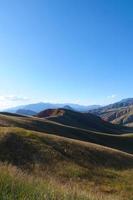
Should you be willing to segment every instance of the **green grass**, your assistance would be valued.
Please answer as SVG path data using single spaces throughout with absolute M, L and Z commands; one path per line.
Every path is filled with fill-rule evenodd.
M 21 171 L 14 167 L 6 165 L 1 165 L 0 168 L 0 199 L 3 200 L 5 199 L 10 200 L 44 200 L 42 199 L 51 200 L 62 199 L 66 200 L 79 199 L 88 199 L 84 196 L 79 194 L 77 194 L 73 192 L 70 195 L 66 190 L 66 192 L 56 184 L 56 186 L 51 183 L 50 180 L 45 180 L 45 181 L 39 178 L 36 178 L 23 173 Z
M 44 180 L 44 179 L 29 175 L 28 175 L 15 167 L 6 164 L 6 165 L 2 164 L 1 166 L 0 164 L 0 199 L 3 200 L 59 200 L 57 199 L 64 200 L 98 200 L 96 199 L 103 200 L 108 200 L 119 199 L 119 197 L 111 195 L 106 195 L 106 199 L 100 192 L 97 191 L 96 190 L 94 194 L 90 187 L 85 191 L 83 191 L 83 187 L 81 187 L 80 183 L 79 185 L 72 182 L 68 184 L 62 184 L 58 182 L 53 179 L 48 179 Z

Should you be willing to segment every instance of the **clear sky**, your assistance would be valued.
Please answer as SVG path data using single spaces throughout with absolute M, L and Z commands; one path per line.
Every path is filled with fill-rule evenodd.
M 133 0 L 18 0 L 0 0 L 0 108 L 39 101 L 52 102 L 70 102 L 82 104 L 107 104 L 125 98 L 133 96 L 133 6 Z

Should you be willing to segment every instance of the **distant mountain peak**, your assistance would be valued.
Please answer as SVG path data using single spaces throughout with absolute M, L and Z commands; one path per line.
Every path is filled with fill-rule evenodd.
M 67 105 L 66 105 L 63 107 L 64 109 L 73 110 L 73 108 L 71 106 Z

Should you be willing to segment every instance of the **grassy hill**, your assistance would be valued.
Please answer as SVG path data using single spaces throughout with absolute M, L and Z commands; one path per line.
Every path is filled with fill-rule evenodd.
M 42 111 L 38 115 L 37 113 L 37 117 L 42 118 L 47 118 L 48 120 L 57 122 L 62 124 L 67 125 L 84 129 L 87 129 L 100 132 L 106 133 L 110 133 L 119 134 L 124 132 L 133 131 L 133 129 L 125 128 L 118 125 L 113 125 L 103 120 L 99 117 L 90 113 L 82 113 L 70 110 L 64 109 L 50 109 Z
M 105 123 L 98 117 L 95 121 L 95 117 L 93 114 L 91 120 L 88 122 L 88 129 L 84 129 L 83 125 L 85 124 L 87 125 L 86 121 L 82 123 L 82 120 L 77 123 L 78 127 L 75 127 L 71 125 L 75 125 L 77 121 L 76 117 L 71 117 L 71 116 L 67 115 L 70 119 L 72 118 L 72 123 L 71 121 L 70 126 L 54 121 L 60 120 L 61 119 L 57 117 L 51 118 L 47 118 L 27 117 L 23 116 L 14 114 L 4 114 L 4 113 L 0 115 L 0 124 L 1 126 L 14 127 L 18 127 L 36 131 L 43 132 L 50 134 L 52 134 L 69 138 L 76 139 L 81 141 L 85 141 L 103 145 L 109 147 L 115 148 L 129 153 L 133 153 L 133 138 L 125 137 L 123 137 L 123 134 L 131 133 L 132 129 L 133 128 L 128 128 L 117 126 L 111 124 L 111 128 L 110 130 L 108 125 L 105 129 L 109 128 L 109 133 L 110 134 L 99 131 L 99 127 L 104 127 L 104 124 L 108 124 L 110 123 Z M 75 114 L 79 117 L 81 115 L 85 116 L 83 115 L 85 114 L 76 113 L 78 112 L 68 111 Z M 62 116 L 63 119 L 66 124 L 70 121 L 69 120 L 65 122 L 66 117 Z M 96 131 L 92 129 L 92 124 L 94 127 L 94 123 L 97 130 L 98 131 Z M 83 127 L 83 128 L 79 128 L 79 126 Z M 120 129 L 117 128 L 120 127 Z
M 133 166 L 133 156 L 123 152 L 103 147 L 99 145 L 79 141 L 48 134 L 25 130 L 26 129 L 7 127 L 1 127 L 0 132 L 0 162 L 1 160 L 0 169 L 0 200 L 5 198 L 10 200 L 19 199 L 26 199 L 31 200 L 35 199 L 44 200 L 64 199 L 69 200 L 88 200 L 123 199 L 132 199 L 133 192 L 132 188 Z
M 127 128 L 111 125 L 110 133 L 105 132 L 101 132 L 101 127 L 107 126 L 106 129 L 110 127 L 109 123 L 104 122 L 93 115 L 87 116 L 83 114 L 81 117 L 80 113 L 65 110 L 65 113 L 56 113 L 49 116 L 44 116 L 47 118 L 32 117 L 28 117 L 14 114 L 4 113 L 0 113 L 0 199 L 14 200 L 20 200 L 24 199 L 29 200 L 102 200 L 132 200 L 133 194 L 133 139 L 132 128 Z M 80 115 L 81 121 L 77 121 Z M 95 130 L 93 127 L 95 123 Z

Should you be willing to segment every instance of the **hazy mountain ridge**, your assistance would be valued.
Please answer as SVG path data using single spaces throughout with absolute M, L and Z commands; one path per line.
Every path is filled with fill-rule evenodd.
M 10 108 L 3 111 L 10 112 L 15 112 L 20 109 L 26 110 L 30 110 L 35 112 L 37 113 L 47 109 L 52 109 L 61 108 L 68 107 L 74 110 L 81 112 L 87 112 L 89 110 L 96 109 L 94 108 L 98 108 L 101 106 L 99 105 L 90 105 L 88 106 L 76 104 L 69 103 L 63 104 L 57 103 L 59 104 L 49 103 L 45 103 L 41 102 L 39 103 L 31 104 L 19 106 L 12 108 Z
M 31 110 L 22 109 L 18 109 L 16 112 L 16 114 L 25 115 L 32 116 L 37 114 L 37 113 Z

